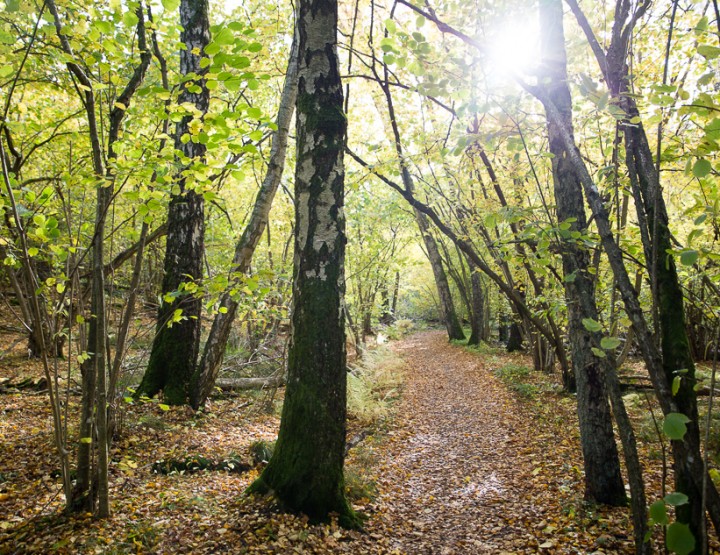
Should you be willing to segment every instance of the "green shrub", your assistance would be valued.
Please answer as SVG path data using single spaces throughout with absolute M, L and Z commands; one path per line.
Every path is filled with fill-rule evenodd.
M 508 364 L 493 371 L 495 375 L 505 382 L 516 382 L 530 375 L 531 369 L 525 366 L 516 364 Z
M 387 417 L 393 402 L 398 398 L 403 379 L 404 363 L 388 347 L 380 347 L 367 352 L 357 367 L 348 374 L 348 415 L 359 420 L 364 424 L 371 425 Z
M 471 352 L 483 355 L 496 355 L 505 353 L 505 348 L 493 346 L 483 341 L 482 341 L 477 345 L 467 345 L 463 342 L 460 343 L 465 346 L 467 350 L 471 351 Z
M 535 384 L 527 383 L 524 379 L 530 375 L 531 369 L 525 366 L 516 364 L 507 364 L 494 370 L 493 373 L 512 390 L 523 397 L 531 398 L 535 396 L 541 391 Z
M 415 330 L 415 323 L 409 319 L 399 319 L 385 329 L 385 335 L 392 340 L 398 340 L 408 335 Z
M 366 499 L 372 501 L 377 497 L 378 493 L 377 486 L 374 480 L 363 472 L 352 466 L 346 466 L 344 473 L 345 488 L 347 496 L 350 501 L 358 501 L 362 499 Z

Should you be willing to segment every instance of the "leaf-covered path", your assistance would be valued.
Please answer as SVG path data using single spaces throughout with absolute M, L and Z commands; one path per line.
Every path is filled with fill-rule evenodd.
M 570 439 L 559 437 L 535 420 L 539 416 L 492 374 L 490 360 L 449 344 L 442 332 L 424 332 L 395 345 L 395 349 L 409 365 L 406 385 L 383 460 L 380 479 L 382 513 L 374 518 L 369 531 L 389 547 L 402 553 L 427 554 L 578 552 L 617 553 L 628 549 L 626 530 L 614 530 L 612 519 L 587 517 L 578 514 L 580 483 L 571 399 L 550 395 L 548 402 L 557 404 L 558 413 L 572 419 L 563 426 L 560 418 L 549 423 L 549 427 L 564 427 Z

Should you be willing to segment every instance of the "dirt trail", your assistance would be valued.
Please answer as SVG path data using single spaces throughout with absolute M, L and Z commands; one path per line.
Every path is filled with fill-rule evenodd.
M 528 415 L 524 415 L 522 405 L 490 371 L 479 356 L 449 344 L 442 332 L 425 332 L 413 336 L 393 347 L 409 366 L 404 393 L 383 459 L 383 469 L 379 482 L 383 512 L 373 518 L 368 531 L 388 541 L 388 546 L 402 553 L 431 554 L 577 552 L 577 545 L 559 545 L 551 539 L 554 528 L 547 529 L 544 500 L 537 499 L 536 490 L 544 492 L 558 484 L 537 484 L 539 457 L 553 446 L 540 446 L 529 434 Z

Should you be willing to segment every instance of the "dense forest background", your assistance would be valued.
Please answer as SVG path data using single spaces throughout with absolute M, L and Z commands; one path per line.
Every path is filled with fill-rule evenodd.
M 257 455 L 267 464 L 249 490 L 274 493 L 283 506 L 323 523 L 334 513 L 345 528 L 362 528 L 363 522 L 346 498 L 343 459 L 382 419 L 401 378 L 376 374 L 378 345 L 428 325 L 444 327 L 448 340 L 489 356 L 494 349 L 525 353 L 527 366 L 576 404 L 578 452 L 582 459 L 582 495 L 588 503 L 630 508 L 627 529 L 637 554 L 663 548 L 679 553 L 706 553 L 720 522 L 717 413 L 713 411 L 718 335 L 720 207 L 716 164 L 720 138 L 720 12 L 716 0 L 581 2 L 389 1 L 213 2 L 202 0 L 5 1 L 0 20 L 0 158 L 2 165 L 0 250 L 3 324 L 0 388 L 11 396 L 46 391 L 23 426 L 48 425 L 56 498 L 27 514 L 63 507 L 67 513 L 111 517 L 119 471 L 136 472 L 128 441 L 136 409 L 193 423 L 225 396 L 247 395 L 270 408 L 285 393 L 277 451 Z M 661 455 L 648 460 L 640 419 L 651 420 Z M 207 471 L 247 464 L 230 456 L 203 460 Z M 186 471 L 192 457 L 185 453 L 152 470 Z M 348 381 L 352 418 L 366 423 L 354 438 L 345 428 Z M 9 538 L 30 516 L 0 521 Z M 14 488 L 11 468 L 0 469 L 1 487 Z M 10 416 L 2 441 L 19 432 Z

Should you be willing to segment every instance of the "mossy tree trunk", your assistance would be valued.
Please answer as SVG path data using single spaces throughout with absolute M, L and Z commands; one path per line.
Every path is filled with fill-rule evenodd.
M 148 366 L 137 393 L 152 396 L 163 390 L 165 402 L 178 405 L 187 403 L 190 384 L 198 357 L 201 325 L 201 300 L 184 288 L 187 281 L 201 278 L 204 253 L 204 200 L 202 194 L 196 191 L 194 182 L 184 174 L 192 164 L 204 161 L 206 147 L 198 140 L 197 135 L 202 126 L 190 126 L 196 116 L 186 115 L 177 125 L 175 135 L 175 149 L 180 153 L 178 162 L 183 169 L 179 173 L 177 183 L 179 191 L 170 199 L 161 304 L 158 315 L 157 326 Z M 210 42 L 210 37 L 207 0 L 181 0 L 180 7 L 181 42 L 184 46 L 180 51 L 180 69 L 183 76 L 193 74 L 197 77 L 183 86 L 178 98 L 178 104 L 188 103 L 196 107 L 200 120 L 207 113 L 210 96 L 203 75 L 208 71 L 201 66 L 204 49 Z M 187 134 L 191 140 L 182 141 Z
M 344 259 L 346 238 L 343 209 L 344 199 L 344 176 L 343 155 L 345 143 L 346 123 L 337 55 L 337 0 L 302 0 L 299 4 L 298 27 L 300 60 L 297 105 L 297 159 L 295 181 L 296 219 L 292 325 L 288 364 L 288 380 L 279 433 L 274 454 L 264 472 L 249 488 L 250 493 L 274 493 L 287 508 L 305 513 L 314 521 L 326 521 L 331 513 L 337 513 L 343 526 L 356 526 L 358 521 L 345 497 L 343 473 L 346 426 L 346 369 L 344 297 Z

